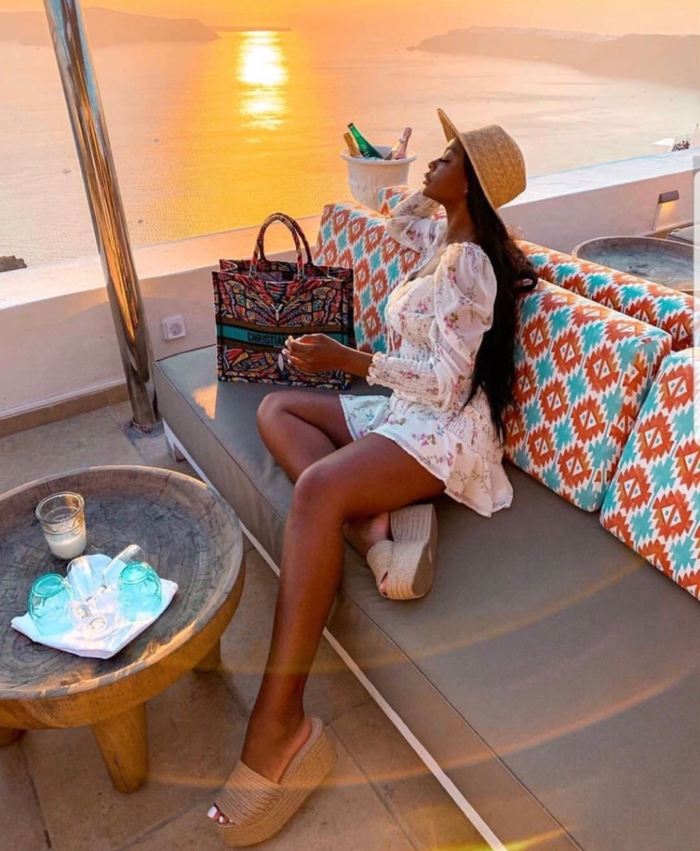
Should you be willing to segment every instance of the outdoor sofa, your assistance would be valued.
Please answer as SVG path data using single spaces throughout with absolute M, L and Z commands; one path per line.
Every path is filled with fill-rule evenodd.
M 506 468 L 514 488 L 513 506 L 486 519 L 446 498 L 438 499 L 439 538 L 435 584 L 426 598 L 405 603 L 382 599 L 365 561 L 348 545 L 342 587 L 327 626 L 330 639 L 485 838 L 485 847 L 545 851 L 690 851 L 698 847 L 700 773 L 699 660 L 700 636 L 700 450 L 692 431 L 692 298 L 522 242 L 543 278 L 536 291 L 520 298 L 518 326 L 518 409 L 510 417 Z M 218 383 L 214 346 L 163 359 L 156 367 L 157 398 L 171 437 L 232 506 L 259 546 L 278 564 L 293 486 L 263 446 L 254 422 L 258 404 L 274 386 Z M 361 207 L 331 204 L 323 213 L 317 255 L 330 263 L 353 264 L 356 272 L 355 321 L 359 346 L 368 350 L 384 347 L 382 309 L 389 290 L 414 267 L 418 257 L 386 236 L 383 217 Z M 351 393 L 381 393 L 358 380 Z M 401 196 L 386 196 L 384 212 Z M 605 306 L 605 299 L 617 298 L 617 311 Z

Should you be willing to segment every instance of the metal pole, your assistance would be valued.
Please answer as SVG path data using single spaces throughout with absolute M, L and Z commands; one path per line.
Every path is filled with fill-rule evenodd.
M 128 230 L 95 73 L 90 53 L 79 0 L 43 0 L 47 15 L 85 186 L 124 369 L 136 427 L 145 432 L 151 431 L 158 421 L 158 417 L 152 375 L 152 355 L 141 295 L 129 240 Z

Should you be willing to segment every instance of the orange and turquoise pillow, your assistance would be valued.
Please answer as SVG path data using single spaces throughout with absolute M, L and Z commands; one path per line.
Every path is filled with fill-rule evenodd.
M 378 190 L 379 213 L 383 216 L 388 217 L 397 205 L 411 194 L 410 188 L 406 185 L 398 185 L 384 188 Z
M 664 360 L 623 453 L 620 463 L 603 505 L 600 521 L 603 526 L 696 598 L 700 599 L 700 443 L 694 428 L 694 374 L 700 381 L 700 349 L 688 349 L 670 355 Z
M 671 338 L 666 332 L 616 312 L 542 280 L 536 289 L 519 297 L 517 309 L 515 403 L 506 414 L 506 455 L 513 463 L 580 508 L 592 512 L 600 508 L 629 435 L 663 358 L 671 351 Z
M 529 259 L 540 277 L 566 289 L 632 317 L 667 331 L 673 339 L 673 350 L 681 350 L 693 345 L 693 333 L 694 313 L 700 306 L 692 295 L 593 263 L 576 259 L 570 256 L 520 239 L 518 245 Z
M 384 315 L 386 302 L 390 292 L 407 278 L 420 262 L 420 254 L 401 245 L 387 234 L 385 218 L 361 206 L 344 204 L 335 204 L 324 206 L 314 258 L 317 263 L 354 268 L 354 321 L 356 345 L 359 350 L 369 352 L 387 352 Z

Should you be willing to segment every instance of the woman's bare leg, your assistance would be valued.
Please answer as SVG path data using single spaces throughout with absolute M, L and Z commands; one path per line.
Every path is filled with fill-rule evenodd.
M 258 408 L 257 417 L 258 430 L 267 448 L 292 481 L 296 482 L 302 472 L 314 463 L 338 449 L 352 442 L 352 437 L 346 425 L 339 397 L 306 390 L 274 391 L 264 399 Z
M 311 390 L 289 390 L 273 392 L 266 397 L 258 408 L 257 425 L 263 441 L 272 455 L 293 482 L 310 466 L 338 449 L 351 443 L 352 437 L 347 427 L 340 400 L 337 396 L 324 394 Z M 354 548 L 365 558 L 370 547 L 379 541 L 390 539 L 390 523 L 388 511 L 375 516 L 355 519 L 346 523 L 344 530 L 345 536 Z
M 264 677 L 249 724 L 242 755 L 243 763 L 267 778 L 278 782 L 284 770 L 309 735 L 309 723 L 304 714 L 303 698 L 306 681 L 340 582 L 344 554 L 343 523 L 354 518 L 378 515 L 424 499 L 434 498 L 443 492 L 445 486 L 402 449 L 388 439 L 378 435 L 369 435 L 326 456 L 306 469 L 298 478 L 285 530 L 280 584 L 269 656 Z

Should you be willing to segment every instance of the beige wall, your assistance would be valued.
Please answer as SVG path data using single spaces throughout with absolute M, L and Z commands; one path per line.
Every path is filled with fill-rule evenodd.
M 9 363 L 0 383 L 0 416 L 7 416 L 29 408 L 118 384 L 124 380 L 106 288 L 102 287 L 28 303 L 0 313 L 0 349 L 4 363 Z M 214 330 L 208 270 L 202 269 L 142 281 L 142 290 L 155 358 L 214 342 Z M 186 317 L 188 337 L 177 341 L 163 341 L 161 326 L 162 318 L 179 313 Z
M 0 380 L 0 419 L 123 383 L 123 371 L 101 267 L 98 258 L 85 258 L 52 266 L 6 273 L 0 279 L 0 361 L 3 365 Z M 155 359 L 212 344 L 215 337 L 211 272 L 220 257 L 250 257 L 258 229 L 247 229 L 146 248 L 134 252 Z M 184 316 L 188 336 L 176 341 L 164 341 L 161 324 L 163 319 L 178 314 Z M 287 257 L 288 253 L 279 251 L 285 244 L 285 233 L 270 231 L 268 255 Z M 311 241 L 316 239 L 318 217 L 303 220 L 304 228 Z

